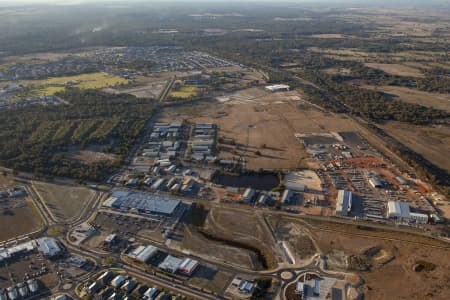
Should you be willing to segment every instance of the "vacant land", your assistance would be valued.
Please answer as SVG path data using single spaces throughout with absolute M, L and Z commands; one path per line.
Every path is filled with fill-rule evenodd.
M 0 228 L 2 228 L 0 231 L 0 241 L 8 240 L 34 231 L 39 229 L 41 226 L 40 218 L 35 214 L 37 213 L 31 203 L 26 203 L 25 206 L 14 208 L 2 209 L 0 213 Z
M 450 111 L 450 95 L 446 94 L 442 94 L 436 93 L 426 92 L 404 87 L 392 86 L 369 86 L 365 85 L 364 88 L 366 88 L 384 92 L 392 95 L 402 101 L 410 103 L 417 104 L 428 107 L 432 107 L 438 109 Z
M 172 91 L 169 96 L 173 98 L 186 99 L 191 98 L 197 96 L 198 92 L 196 86 L 190 85 L 186 85 L 183 83 L 177 88 L 172 90 Z
M 28 93 L 28 96 L 46 96 L 53 95 L 59 92 L 63 92 L 66 86 L 73 86 L 82 89 L 98 89 L 107 87 L 111 87 L 128 84 L 129 81 L 120 77 L 102 72 L 95 73 L 90 73 L 73 76 L 55 77 L 42 80 L 37 80 L 25 81 L 33 87 Z
M 139 76 L 133 79 L 133 84 L 134 83 L 132 87 L 122 88 L 115 88 L 109 87 L 104 89 L 104 91 L 113 93 L 117 94 L 118 93 L 125 93 L 133 95 L 139 98 L 158 98 L 166 86 L 168 82 L 169 78 L 164 76 L 158 76 Z
M 112 161 L 116 159 L 117 159 L 117 155 L 104 153 L 99 151 L 85 150 L 76 150 L 68 153 L 67 152 L 67 157 L 68 157 L 73 160 L 83 163 L 90 164 L 107 160 Z
M 33 185 L 39 196 L 49 209 L 57 221 L 67 221 L 74 220 L 82 214 L 83 210 L 95 197 L 96 193 L 88 188 L 72 186 L 55 183 L 50 183 L 35 181 L 34 180 Z
M 422 155 L 428 160 L 436 165 L 449 171 L 450 171 L 450 159 L 448 155 L 444 155 L 444 153 L 450 153 L 450 128 L 447 126 L 437 126 L 435 127 L 419 126 L 412 125 L 399 122 L 388 122 L 381 126 L 387 133 L 391 135 L 399 141 L 415 151 Z
M 286 169 L 303 167 L 308 157 L 302 144 L 293 134 L 300 133 L 339 131 L 356 131 L 353 122 L 343 116 L 323 112 L 300 100 L 302 96 L 298 91 L 282 93 L 268 93 L 260 89 L 249 89 L 230 96 L 227 100 L 221 98 L 224 102 L 197 103 L 189 106 L 172 107 L 164 109 L 159 119 L 161 121 L 185 120 L 191 122 L 212 122 L 217 124 L 219 128 L 218 136 L 220 140 L 227 140 L 235 142 L 219 144 L 219 156 L 225 158 L 236 158 L 243 157 L 246 161 L 246 168 L 251 170 L 266 169 Z
M 448 275 L 449 262 L 447 258 L 450 254 L 450 249 L 437 249 L 430 246 L 407 242 L 395 241 L 396 238 L 403 239 L 405 234 L 399 233 L 388 234 L 393 240 L 389 241 L 372 237 L 370 231 L 366 231 L 368 236 L 357 236 L 350 234 L 341 234 L 330 227 L 331 231 L 314 230 L 314 238 L 326 256 L 330 267 L 349 270 L 358 274 L 363 277 L 365 283 L 362 287 L 368 299 L 422 299 L 426 298 L 439 299 L 447 299 L 450 292 L 450 279 Z M 415 265 L 421 262 L 426 266 L 435 266 L 419 272 L 414 270 Z M 404 282 L 408 282 L 408 289 L 400 289 L 399 286 L 404 286 Z M 356 227 L 352 225 L 344 225 L 348 227 Z M 421 241 L 420 236 L 415 241 Z
M 196 229 L 188 226 L 185 226 L 180 234 L 182 236 L 182 240 L 174 239 L 169 240 L 168 245 L 171 248 L 181 251 L 187 251 L 196 255 L 201 256 L 210 260 L 214 260 L 241 267 L 248 269 L 259 269 L 261 266 L 257 258 L 256 254 L 251 251 L 244 249 L 224 244 L 224 243 L 213 241 L 204 237 L 203 235 L 196 231 Z
M 366 63 L 365 65 L 371 68 L 378 69 L 383 71 L 389 74 L 401 76 L 423 77 L 424 76 L 422 72 L 418 69 L 413 67 L 400 64 L 377 63 Z

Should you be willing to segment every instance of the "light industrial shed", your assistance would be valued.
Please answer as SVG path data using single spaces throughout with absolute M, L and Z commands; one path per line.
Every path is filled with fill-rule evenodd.
M 117 200 L 111 201 L 106 200 L 108 205 L 113 208 L 127 211 L 131 209 L 135 209 L 142 213 L 153 214 L 172 215 L 175 210 L 180 204 L 180 200 L 175 199 L 169 196 L 148 193 L 138 192 L 124 191 L 120 190 L 115 192 L 110 196 Z
M 348 214 L 351 210 L 352 204 L 352 200 L 353 196 L 351 191 L 343 190 L 339 190 L 338 193 L 336 201 L 336 215 L 345 216 L 349 215 Z

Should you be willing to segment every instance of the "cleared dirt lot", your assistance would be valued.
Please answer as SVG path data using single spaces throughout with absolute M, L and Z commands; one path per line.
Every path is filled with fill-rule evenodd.
M 74 150 L 76 151 L 69 152 L 67 155 L 69 158 L 77 161 L 89 164 L 106 160 L 113 160 L 117 158 L 117 156 L 113 154 L 110 154 L 88 150 Z
M 402 87 L 392 86 L 368 86 L 364 86 L 364 88 L 380 91 L 390 94 L 402 101 L 409 103 L 417 104 L 447 111 L 450 111 L 450 95 L 446 94 L 433 93 L 420 91 L 414 89 Z
M 68 221 L 76 219 L 81 214 L 83 210 L 90 201 L 92 201 L 96 194 L 95 192 L 87 188 L 60 184 L 35 181 L 33 181 L 33 185 L 40 198 L 44 201 L 46 205 L 50 210 L 54 217 L 59 221 Z
M 258 269 L 261 267 L 255 254 L 251 251 L 231 246 L 226 245 L 223 243 L 212 241 L 206 238 L 196 231 L 194 228 L 185 226 L 182 230 L 180 239 L 172 239 L 167 242 L 168 246 L 171 248 L 182 251 L 187 251 L 196 255 L 210 259 L 228 263 L 235 266 L 240 266 L 249 269 Z
M 140 76 L 133 80 L 136 86 L 128 88 L 110 88 L 104 89 L 104 91 L 116 94 L 123 93 L 131 94 L 139 98 L 158 98 L 161 93 L 168 83 L 169 77 L 154 75 L 156 76 Z
M 217 102 L 212 100 L 208 103 L 196 103 L 189 106 L 182 106 L 166 108 L 160 116 L 159 121 L 164 122 L 171 122 L 175 120 L 186 120 L 190 122 L 215 122 L 219 127 L 218 137 L 227 140 L 233 140 L 236 145 L 224 144 L 219 144 L 220 151 L 219 156 L 225 158 L 234 158 L 243 157 L 246 161 L 246 168 L 256 170 L 261 168 L 270 169 L 286 169 L 302 167 L 308 157 L 303 146 L 299 140 L 295 138 L 294 133 L 341 131 L 352 131 L 356 130 L 352 122 L 344 117 L 322 112 L 302 101 L 302 94 L 295 91 L 280 93 L 268 93 L 260 89 L 249 89 L 230 96 L 225 102 Z
M 28 203 L 24 206 L 19 208 L 15 208 L 3 209 L 0 212 L 0 241 L 8 240 L 19 236 L 25 234 L 30 233 L 37 230 L 41 227 L 41 222 L 34 209 L 30 203 Z
M 366 63 L 365 65 L 371 68 L 378 69 L 383 71 L 389 74 L 401 76 L 423 77 L 424 76 L 422 72 L 418 69 L 410 66 L 399 64 L 370 63 Z
M 345 235 L 334 232 L 327 232 L 316 230 L 314 236 L 316 241 L 329 258 L 329 262 L 333 262 L 338 267 L 339 261 L 345 262 L 345 257 L 353 255 L 358 263 L 350 266 L 350 270 L 357 273 L 364 279 L 365 283 L 362 287 L 364 291 L 366 299 L 447 299 L 450 293 L 449 260 L 450 250 L 432 248 L 429 246 L 404 242 L 388 241 L 370 237 L 360 237 L 349 234 Z M 430 266 L 434 266 L 433 270 L 414 271 L 413 267 L 421 261 Z M 369 270 L 365 272 L 357 269 L 361 267 L 369 266 Z M 389 236 L 402 238 L 402 233 Z M 408 283 L 407 288 L 404 282 Z
M 416 126 L 399 122 L 388 122 L 381 126 L 387 133 L 391 135 L 399 141 L 422 155 L 431 162 L 440 167 L 450 171 L 450 157 L 443 153 L 450 153 L 450 128 L 445 126 L 439 127 Z

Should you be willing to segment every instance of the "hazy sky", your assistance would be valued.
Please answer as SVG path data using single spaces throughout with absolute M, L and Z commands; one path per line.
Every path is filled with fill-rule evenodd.
M 130 3 L 143 2 L 147 3 L 152 2 L 208 2 L 239 2 L 243 3 L 248 2 L 270 2 L 274 3 L 281 2 L 291 2 L 327 3 L 347 3 L 374 4 L 408 4 L 413 6 L 416 4 L 430 4 L 449 5 L 450 8 L 450 0 L 130 0 L 66 0 L 0 0 L 0 4 L 6 4 L 10 5 L 19 4 L 47 4 L 74 5 L 84 3 L 107 2 L 111 3 L 114 2 L 121 2 Z

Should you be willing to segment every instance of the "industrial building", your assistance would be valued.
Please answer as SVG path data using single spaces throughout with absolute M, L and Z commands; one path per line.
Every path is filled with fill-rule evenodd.
M 144 263 L 146 262 L 157 253 L 158 249 L 151 245 L 147 245 L 149 246 L 140 246 L 138 247 L 128 254 L 128 257 Z
M 281 84 L 278 84 L 274 85 L 270 85 L 265 87 L 265 89 L 271 92 L 289 91 L 290 90 L 290 86 L 289 85 Z
M 251 202 L 255 196 L 256 194 L 255 190 L 251 188 L 247 188 L 242 196 L 242 200 L 245 202 Z
M 119 287 L 126 281 L 126 277 L 122 275 L 117 275 L 111 282 L 111 286 L 115 288 Z
M 350 211 L 351 211 L 352 203 L 352 198 L 353 196 L 351 191 L 343 190 L 339 190 L 338 193 L 336 200 L 336 215 L 341 216 L 347 216 Z
M 289 204 L 294 194 L 292 190 L 288 189 L 285 189 L 283 193 L 281 198 L 281 202 L 285 204 Z
M 168 216 L 172 215 L 181 202 L 181 201 L 165 195 L 161 195 L 141 192 L 127 191 L 117 190 L 103 203 L 103 207 L 111 208 L 124 211 L 128 211 L 133 209 L 143 214 L 160 215 Z
M 393 219 L 401 221 L 408 222 L 427 223 L 428 221 L 428 215 L 419 213 L 416 213 L 410 212 L 410 208 L 408 204 L 402 202 L 396 201 L 389 201 L 387 207 L 387 216 L 389 219 Z
M 56 256 L 62 252 L 62 250 L 58 243 L 54 238 L 46 237 L 42 237 L 37 240 L 38 248 L 38 250 L 43 256 L 48 257 L 52 257 Z
M 246 280 L 238 278 L 234 278 L 232 281 L 232 285 L 236 286 L 239 290 L 241 292 L 248 294 L 252 294 L 256 286 L 256 283 L 252 280 Z
M 160 263 L 158 267 L 163 270 L 173 273 L 176 273 L 178 270 L 183 260 L 179 258 L 169 255 L 164 259 L 164 261 Z
M 189 276 L 193 274 L 193 273 L 197 268 L 199 266 L 199 262 L 196 260 L 195 260 L 188 258 L 184 258 L 179 267 L 179 272 L 181 273 Z
M 383 186 L 383 185 L 379 179 L 377 178 L 369 178 L 368 181 L 371 187 L 374 188 L 382 188 Z
M 35 251 L 39 251 L 43 256 L 50 258 L 60 254 L 63 250 L 56 240 L 53 238 L 47 237 L 43 237 L 36 240 L 32 240 L 20 243 L 13 246 L 7 247 L 0 247 L 0 262 L 6 261 L 19 255 L 25 255 L 31 253 Z
M 395 178 L 399 183 L 399 184 L 403 185 L 407 185 L 409 183 L 404 178 L 400 176 L 396 176 Z

